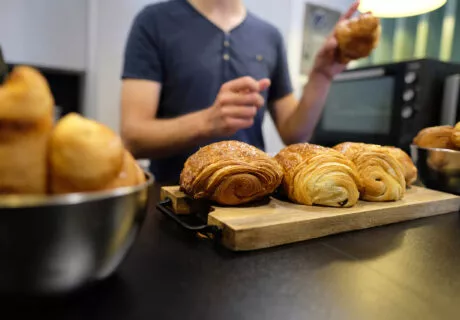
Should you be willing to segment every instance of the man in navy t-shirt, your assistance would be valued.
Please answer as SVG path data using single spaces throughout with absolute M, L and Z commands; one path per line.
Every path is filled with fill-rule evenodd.
M 159 183 L 177 183 L 185 160 L 201 146 L 217 141 L 230 139 L 243 141 L 264 150 L 262 127 L 265 106 L 269 111 L 285 144 L 307 141 L 311 136 L 320 116 L 333 76 L 345 68 L 336 61 L 337 40 L 331 35 L 317 56 L 301 100 L 297 101 L 293 95 L 282 36 L 275 27 L 247 12 L 241 0 L 172 0 L 147 6 L 136 16 L 127 42 L 122 79 L 122 136 L 127 146 L 135 156 L 151 159 L 151 170 Z M 359 3 L 355 3 L 342 19 L 352 17 Z

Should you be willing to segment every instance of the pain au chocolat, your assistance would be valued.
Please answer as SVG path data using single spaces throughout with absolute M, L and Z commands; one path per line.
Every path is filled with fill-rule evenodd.
M 408 154 L 400 148 L 389 146 L 382 147 L 389 152 L 400 164 L 402 168 L 404 177 L 406 182 L 406 186 L 409 187 L 417 180 L 418 171 L 412 160 Z
M 264 152 L 246 143 L 235 141 L 223 141 L 208 145 L 200 149 L 188 158 L 181 173 L 180 180 L 181 190 L 196 199 L 208 199 L 223 205 L 241 205 L 262 198 L 274 192 L 282 180 L 283 172 L 280 166 L 274 159 Z
M 54 115 L 54 100 L 46 79 L 35 69 L 24 66 L 18 66 L 7 76 L 4 84 L 0 86 L 0 194 L 43 194 L 47 192 L 47 162 L 48 140 L 53 127 Z
M 361 195 L 361 199 L 374 202 L 390 201 L 394 201 L 402 199 L 405 193 L 406 187 L 406 181 L 403 172 L 403 167 L 393 155 L 387 150 L 381 146 L 361 143 L 346 142 L 335 146 L 334 149 L 342 153 L 356 165 L 362 183 L 360 191 Z
M 356 167 L 352 162 L 339 152 L 332 149 L 306 143 L 291 145 L 280 151 L 275 158 L 281 165 L 284 171 L 283 186 L 284 191 L 291 201 L 301 204 L 308 205 L 320 205 L 334 207 L 350 207 L 356 204 L 359 198 L 359 189 L 360 181 Z

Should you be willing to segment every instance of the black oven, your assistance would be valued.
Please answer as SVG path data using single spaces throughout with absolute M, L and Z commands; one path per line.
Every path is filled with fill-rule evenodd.
M 444 85 L 446 78 L 460 72 L 460 65 L 428 59 L 423 59 L 354 69 L 345 71 L 336 77 L 333 82 L 326 102 L 322 116 L 316 128 L 312 142 L 318 144 L 329 146 L 345 141 L 372 143 L 384 145 L 393 145 L 408 150 L 414 136 L 423 128 L 440 124 L 444 93 Z

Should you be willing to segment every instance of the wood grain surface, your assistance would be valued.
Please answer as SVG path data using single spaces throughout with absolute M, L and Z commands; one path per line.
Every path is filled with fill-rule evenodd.
M 208 217 L 208 225 L 218 225 L 223 231 L 222 244 L 231 250 L 238 251 L 254 250 L 292 243 L 339 233 L 369 228 L 431 216 L 454 212 L 460 210 L 460 197 L 453 195 L 419 187 L 413 187 L 407 191 L 403 200 L 395 202 L 387 202 L 381 203 L 360 201 L 357 205 L 351 208 L 334 208 L 298 205 L 271 197 L 267 202 L 241 207 L 230 207 L 214 206 Z M 175 187 L 163 187 L 162 198 L 166 195 L 173 195 L 179 199 L 172 199 L 174 203 L 188 203 L 180 199 L 187 197 Z M 188 210 L 181 206 L 181 214 Z

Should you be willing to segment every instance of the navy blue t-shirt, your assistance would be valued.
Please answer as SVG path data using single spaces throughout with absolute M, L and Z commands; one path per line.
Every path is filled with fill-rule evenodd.
M 241 24 L 228 33 L 224 32 L 201 14 L 185 0 L 173 0 L 146 6 L 135 19 L 127 41 L 122 79 L 140 79 L 156 81 L 163 84 L 158 108 L 157 119 L 173 118 L 192 112 L 204 109 L 212 105 L 220 88 L 226 82 L 244 76 L 250 76 L 256 79 L 270 78 L 272 83 L 270 88 L 262 93 L 268 105 L 292 92 L 283 40 L 279 31 L 273 26 L 249 13 Z M 177 182 L 185 160 L 201 146 L 197 145 L 189 150 L 182 150 L 176 156 L 153 159 L 151 163 L 151 170 L 158 182 Z M 250 128 L 238 131 L 234 136 L 207 141 L 206 144 L 221 140 L 239 140 L 255 146 L 263 150 L 265 146 L 262 133 L 262 125 L 265 107 L 259 111 L 254 120 L 254 125 Z

